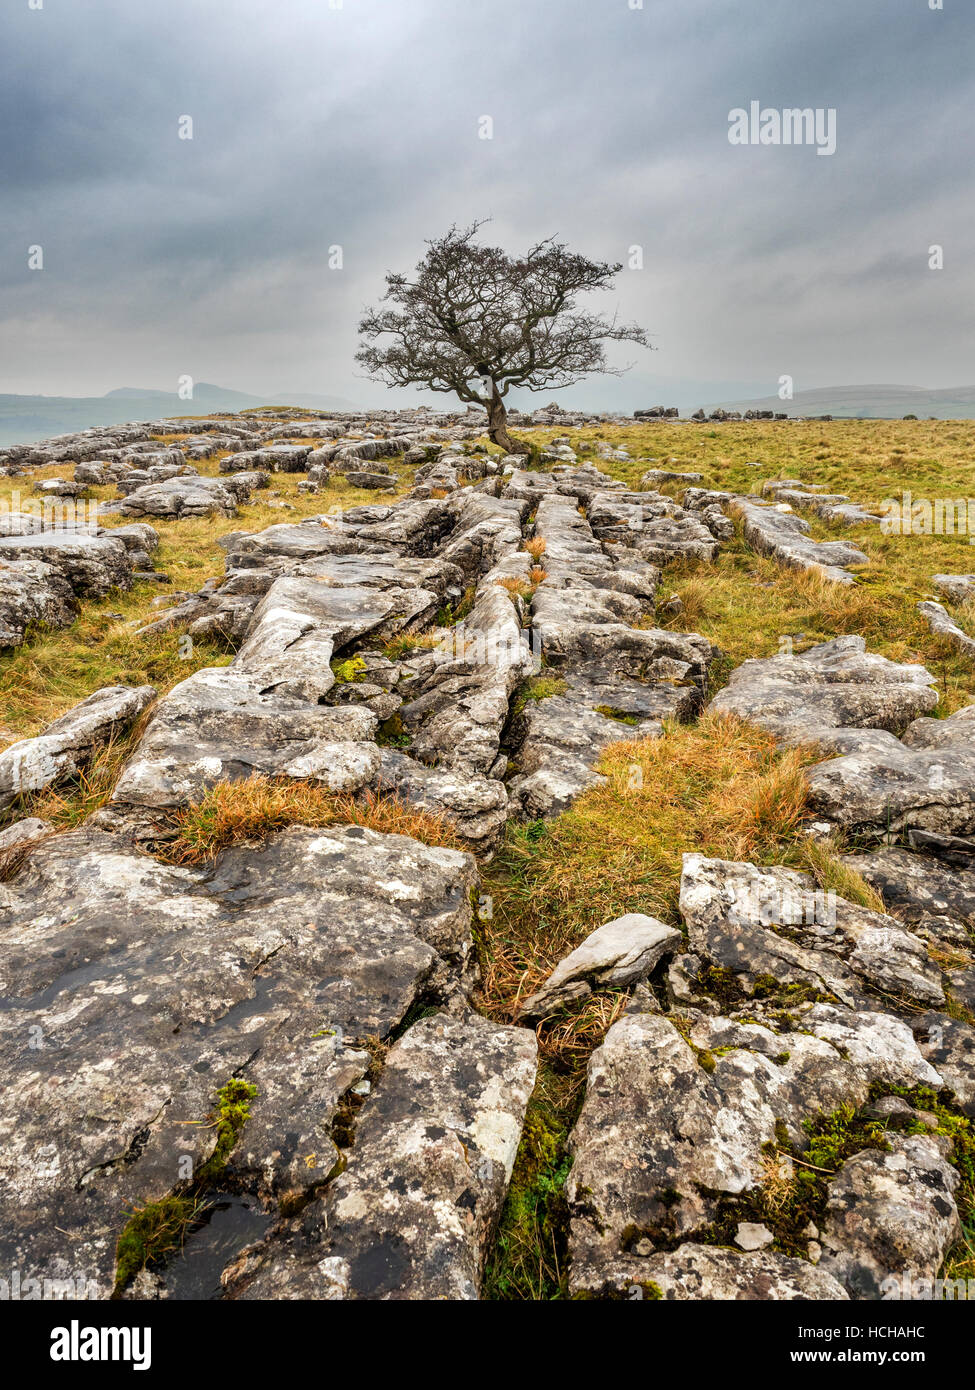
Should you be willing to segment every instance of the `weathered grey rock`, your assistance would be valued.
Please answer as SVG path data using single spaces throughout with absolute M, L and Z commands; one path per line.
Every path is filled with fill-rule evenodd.
M 78 607 L 72 586 L 59 570 L 41 560 L 27 559 L 4 560 L 0 557 L 0 648 L 20 646 L 32 624 L 42 624 L 54 628 L 67 627 L 74 619 Z
M 29 560 L 42 562 L 67 581 L 77 597 L 102 598 L 113 588 L 131 588 L 133 566 L 127 550 L 122 541 L 107 535 L 97 535 L 81 530 L 53 529 L 30 535 L 0 537 L 0 562 Z
M 940 970 L 929 957 L 925 944 L 894 919 L 820 891 L 811 876 L 778 866 L 768 868 L 684 854 L 679 908 L 687 926 L 690 949 L 735 979 L 749 997 L 768 980 L 780 986 L 805 985 L 852 1008 L 871 1007 L 870 995 L 888 1007 L 902 1001 L 938 1006 L 945 1000 Z
M 219 471 L 224 474 L 266 470 L 291 473 L 305 471 L 314 446 L 308 445 L 276 445 L 269 447 L 235 453 L 220 460 Z
M 733 505 L 742 517 L 744 538 L 758 553 L 770 555 L 789 568 L 813 571 L 834 582 L 850 584 L 855 580 L 848 567 L 868 563 L 869 557 L 853 545 L 842 541 L 815 541 L 809 535 L 809 524 L 790 511 L 778 510 L 776 506 L 763 506 L 744 497 L 737 497 Z
M 181 1190 L 212 1153 L 218 1134 L 208 1119 L 220 1087 L 235 1075 L 257 1087 L 250 1117 L 221 1180 L 269 1201 L 314 1190 L 339 1164 L 332 1126 L 343 1097 L 370 1064 L 357 1039 L 388 1035 L 412 1006 L 462 995 L 471 970 L 471 858 L 352 826 L 321 831 L 290 828 L 261 846 L 236 846 L 203 871 L 164 867 L 115 837 L 82 829 L 44 842 L 0 893 L 5 925 L 0 941 L 0 1167 L 3 1175 L 0 1253 L 4 1266 L 51 1278 L 84 1270 L 106 1296 L 112 1287 L 116 1238 L 131 1208 Z M 502 1129 L 505 1152 L 518 1142 L 514 1120 Z
M 933 676 L 921 665 L 895 663 L 867 651 L 863 637 L 848 635 L 814 647 L 800 654 L 748 660 L 733 671 L 727 685 L 710 704 L 711 710 L 734 714 L 773 733 L 777 738 L 792 743 L 834 740 L 837 729 L 864 728 L 901 733 L 915 717 L 936 707 L 938 699 Z
M 935 574 L 933 578 L 933 583 L 936 588 L 946 595 L 950 602 L 957 604 L 965 604 L 975 598 L 975 574 L 958 575 L 946 574 Z
M 936 934 L 940 934 L 936 923 L 948 921 L 975 929 L 975 872 L 948 867 L 927 856 L 896 848 L 885 847 L 866 853 L 845 855 L 843 860 L 877 890 L 894 916 L 919 928 L 927 926 Z M 963 931 L 955 938 L 967 945 L 968 935 Z
M 130 554 L 152 556 L 158 548 L 160 541 L 159 533 L 148 523 L 130 523 L 126 525 L 106 529 L 102 534 L 121 541 Z
M 224 485 L 224 480 L 193 475 L 179 475 L 157 482 L 151 482 L 136 488 L 123 497 L 118 509 L 125 516 L 153 516 L 168 519 L 176 519 L 214 515 L 233 516 L 237 514 L 237 503 L 241 498 Z
M 914 1031 L 921 1053 L 936 1069 L 954 1095 L 956 1104 L 969 1116 L 975 1118 L 975 1028 L 943 1013 L 932 1012 L 919 1017 L 914 1023 Z
M 817 813 L 838 824 L 879 838 L 913 829 L 962 836 L 975 832 L 975 706 L 969 706 L 946 719 L 918 719 L 909 726 L 900 743 L 894 742 L 884 750 L 853 753 L 818 764 L 807 772 L 811 805 Z
M 265 693 L 259 680 L 233 668 L 204 668 L 172 689 L 158 704 L 143 737 L 119 778 L 111 802 L 157 810 L 197 800 L 207 789 L 222 780 L 237 780 L 257 774 L 312 780 L 334 791 L 353 791 L 374 781 L 380 768 L 380 751 L 372 741 L 376 726 L 375 716 L 360 706 L 329 708 L 277 692 Z
M 685 510 L 658 492 L 612 492 L 593 496 L 587 509 L 587 518 L 594 534 L 601 541 L 634 548 L 647 561 L 661 566 L 679 559 L 709 561 L 718 553 L 719 543 L 699 514 Z
M 891 1152 L 865 1151 L 848 1158 L 830 1185 L 826 1224 L 822 1235 L 823 1255 L 819 1267 L 842 1282 L 854 1298 L 876 1300 L 886 1294 L 885 1282 L 895 1276 L 934 1280 L 949 1250 L 962 1232 L 954 1195 L 960 1179 L 941 1149 L 947 1142 L 924 1136 L 889 1136 Z
M 640 490 L 645 491 L 651 491 L 655 489 L 662 483 L 674 482 L 699 483 L 702 478 L 702 474 L 691 472 L 676 472 L 665 469 L 650 469 L 643 474 L 640 481 Z
M 883 1013 L 856 1013 L 819 1004 L 803 1009 L 799 1031 L 778 1033 L 759 1025 L 692 1013 L 677 1027 L 671 1019 L 655 1014 L 628 1014 L 613 1025 L 590 1061 L 586 1097 L 569 1145 L 575 1157 L 566 1188 L 572 1218 L 570 1284 L 574 1292 L 601 1293 L 638 1284 L 663 1263 L 659 1248 L 707 1234 L 724 1203 L 760 1188 L 767 1179 L 767 1145 L 782 1147 L 784 1136 L 799 1154 L 809 1142 L 802 1121 L 808 1117 L 867 1102 L 872 1081 L 886 1080 L 899 1085 L 939 1084 L 941 1079 L 923 1059 L 907 1025 Z
M 682 937 L 680 931 L 644 914 L 630 913 L 597 928 L 554 969 L 538 992 L 526 999 L 520 1007 L 520 1016 L 529 1019 L 543 1017 L 565 1003 L 587 997 L 594 989 L 627 987 L 647 977 L 665 956 L 674 954 L 681 945 Z
M 35 534 L 45 529 L 45 524 L 41 517 L 29 512 L 15 511 L 0 512 L 0 536 L 14 536 Z
M 7 747 L 0 755 L 0 809 L 6 809 L 19 797 L 31 792 L 38 792 L 76 773 L 87 764 L 94 752 L 131 724 L 156 697 L 156 690 L 150 686 L 137 687 L 113 686 L 99 689 L 51 724 L 37 737 L 21 740 Z
M 436 611 L 438 594 L 426 589 L 371 586 L 362 582 L 340 585 L 330 578 L 323 580 L 296 577 L 277 579 L 257 605 L 245 639 L 232 665 L 235 672 L 245 673 L 265 695 L 274 691 L 315 702 L 335 683 L 330 664 L 334 651 L 357 638 L 384 632 L 390 636 L 410 622 L 418 621 Z
M 565 668 L 565 691 L 541 700 L 529 700 L 516 726 L 518 772 L 509 782 L 509 793 L 520 814 L 531 819 L 559 814 L 585 789 L 604 780 L 595 767 L 602 749 L 618 741 L 662 736 L 664 719 L 690 719 L 699 701 L 693 685 L 680 686 L 665 680 L 646 682 L 613 673 L 612 668 L 590 665 Z
M 53 829 L 49 822 L 37 817 L 26 817 L 15 822 L 0 832 L 0 853 L 34 841 L 45 835 L 52 833 Z
M 36 481 L 33 487 L 33 491 L 45 497 L 77 499 L 85 494 L 88 485 L 83 482 L 59 478 L 50 478 Z
M 535 1077 L 536 1041 L 529 1030 L 500 1026 L 472 1014 L 456 1019 L 441 1013 L 414 1024 L 391 1051 L 374 1097 L 365 1102 L 348 1165 L 294 1225 L 245 1255 L 225 1276 L 230 1296 L 248 1298 L 412 1300 L 427 1299 L 477 1299 L 489 1242 L 508 1186 Z
M 950 616 L 941 604 L 933 601 L 925 601 L 917 604 L 918 611 L 924 616 L 932 632 L 936 635 L 945 637 L 957 650 L 970 659 L 975 658 L 975 639 L 966 634 Z
M 434 667 L 429 677 L 413 684 L 399 713 L 404 726 L 413 733 L 410 753 L 424 762 L 461 773 L 488 775 L 498 759 L 501 733 L 508 718 L 510 696 L 532 669 L 532 657 L 510 598 L 490 574 L 479 585 L 471 613 L 452 632 L 448 659 Z
M 445 819 L 458 836 L 468 843 L 475 852 L 485 854 L 497 847 L 507 819 L 508 794 L 503 783 L 493 777 L 429 767 L 393 748 L 382 748 L 380 752 L 379 769 L 372 782 L 379 793 L 397 797 L 420 810 Z
M 346 470 L 346 479 L 351 486 L 367 490 L 379 490 L 394 491 L 398 481 L 395 475 L 380 473 L 372 471 L 352 470 Z
M 508 476 L 503 491 L 505 496 L 537 501 L 547 494 L 577 499 L 577 502 L 588 502 L 597 492 L 624 487 L 621 483 L 589 464 L 576 467 L 567 465 L 558 466 L 549 472 L 536 472 L 520 469 L 521 457 L 517 456 L 518 464 Z
M 804 485 L 796 480 L 770 480 L 763 484 L 762 495 L 772 497 L 777 503 L 813 512 L 828 522 L 840 522 L 846 525 L 860 525 L 881 522 L 881 517 L 852 502 L 847 495 L 826 493 L 817 485 Z
M 655 1297 L 657 1289 L 665 1300 L 694 1301 L 845 1300 L 849 1298 L 845 1288 L 832 1277 L 806 1261 L 771 1252 L 742 1253 L 729 1249 L 686 1243 L 671 1252 L 653 1255 L 642 1262 L 641 1284 L 632 1284 L 629 1297 L 649 1284 Z

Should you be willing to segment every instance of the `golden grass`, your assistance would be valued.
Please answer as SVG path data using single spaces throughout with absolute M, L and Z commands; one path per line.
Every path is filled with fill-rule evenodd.
M 618 743 L 605 750 L 600 765 L 606 783 L 588 790 L 557 821 L 510 827 L 503 850 L 485 872 L 495 914 L 486 954 L 483 1004 L 488 1011 L 505 1019 L 516 1015 L 519 1001 L 536 989 L 555 965 L 595 927 L 627 912 L 643 912 L 677 925 L 682 854 L 688 852 L 761 864 L 786 863 L 812 874 L 821 885 L 879 910 L 879 898 L 859 877 L 843 867 L 829 848 L 812 842 L 803 832 L 807 793 L 803 769 L 818 759 L 814 750 L 777 748 L 772 736 L 728 716 L 705 714 L 697 725 L 668 725 L 662 738 Z M 552 1045 L 560 1049 L 568 1036 L 555 1032 Z
M 172 836 L 159 844 L 157 856 L 169 864 L 190 865 L 210 863 L 222 849 L 243 841 L 262 840 L 285 827 L 296 825 L 320 828 L 339 825 L 357 825 L 386 834 L 407 835 L 426 844 L 464 850 L 447 818 L 419 810 L 394 797 L 373 793 L 353 797 L 331 793 L 308 782 L 273 779 L 257 775 L 241 781 L 221 781 L 208 790 L 201 800 L 171 814 Z

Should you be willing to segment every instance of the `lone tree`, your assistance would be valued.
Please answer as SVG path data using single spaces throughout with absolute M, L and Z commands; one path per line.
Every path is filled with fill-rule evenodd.
M 356 357 L 372 378 L 388 386 L 423 385 L 436 392 L 454 392 L 461 400 L 487 409 L 489 439 L 509 452 L 528 453 L 528 445 L 509 437 L 504 399 L 513 386 L 537 391 L 568 386 L 593 373 L 623 374 L 606 366 L 604 343 L 623 340 L 649 347 L 644 329 L 576 310 L 576 297 L 583 292 L 607 289 L 622 265 L 594 262 L 550 238 L 535 245 L 522 258 L 511 258 L 501 248 L 478 245 L 475 239 L 481 222 L 464 229 L 452 228 L 444 237 L 430 242 L 412 280 L 401 274 L 388 274 L 382 306 L 367 311 L 359 326 L 364 342 Z

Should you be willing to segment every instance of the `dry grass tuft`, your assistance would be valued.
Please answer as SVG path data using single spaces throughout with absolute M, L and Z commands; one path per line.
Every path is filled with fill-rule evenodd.
M 180 865 L 208 864 L 224 849 L 241 841 L 261 840 L 288 826 L 324 827 L 355 824 L 381 833 L 408 836 L 426 844 L 460 850 L 464 849 L 447 818 L 419 810 L 394 797 L 370 792 L 356 797 L 332 793 L 309 782 L 275 779 L 256 775 L 240 781 L 221 781 L 208 790 L 201 801 L 180 809 L 172 815 L 173 834 L 156 851 L 162 861 Z
M 599 766 L 607 781 L 585 793 L 558 820 L 511 827 L 502 850 L 484 872 L 495 913 L 485 957 L 482 999 L 485 1010 L 501 1018 L 515 1017 L 519 1000 L 537 989 L 556 964 L 598 925 L 626 912 L 644 912 L 677 925 L 682 854 L 695 851 L 714 857 L 765 864 L 785 863 L 811 874 L 820 885 L 877 909 L 877 895 L 839 862 L 832 847 L 811 842 L 803 832 L 808 796 L 803 769 L 818 759 L 812 750 L 778 747 L 770 735 L 728 716 L 706 715 L 695 726 L 671 725 L 662 738 L 618 743 L 606 750 Z M 548 1029 L 543 1042 L 571 1067 L 584 1037 L 599 1041 L 594 1012 L 582 1020 L 563 1020 Z M 615 996 L 607 995 L 604 1007 L 615 1006 Z

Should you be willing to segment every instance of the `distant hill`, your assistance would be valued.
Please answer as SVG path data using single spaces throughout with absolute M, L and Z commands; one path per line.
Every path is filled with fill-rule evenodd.
M 748 400 L 723 401 L 703 408 L 707 411 L 719 408 L 738 410 L 772 410 L 794 416 L 830 415 L 840 418 L 900 418 L 910 413 L 922 418 L 955 419 L 975 419 L 975 386 L 938 389 L 879 384 L 873 385 L 829 387 L 797 392 L 792 401 L 781 401 L 777 395 Z
M 339 396 L 317 395 L 281 395 L 261 397 L 205 383 L 196 383 L 192 401 L 181 400 L 177 394 L 148 388 L 121 387 L 98 397 L 83 398 L 0 394 L 0 448 L 15 443 L 23 443 L 97 426 L 181 415 L 204 415 L 219 411 L 241 411 L 269 405 L 298 405 L 312 409 L 345 411 L 357 409 L 356 403 Z

